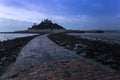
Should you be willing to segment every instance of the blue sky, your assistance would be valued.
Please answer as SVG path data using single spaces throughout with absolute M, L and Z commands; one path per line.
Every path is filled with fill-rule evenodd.
M 9 31 L 22 30 L 26 29 L 32 25 L 34 23 L 40 23 L 42 20 L 47 18 L 53 20 L 53 22 L 55 22 L 63 26 L 68 29 L 107 29 L 113 30 L 111 29 L 117 30 L 119 29 L 120 31 L 120 0 L 0 0 L 0 31 Z

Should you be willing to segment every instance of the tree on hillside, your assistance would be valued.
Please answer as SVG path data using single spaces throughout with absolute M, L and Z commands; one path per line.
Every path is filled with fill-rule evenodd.
M 37 25 L 35 22 L 33 26 L 31 26 L 33 27 L 29 29 L 42 29 L 40 30 L 47 29 L 51 29 L 49 30 L 57 29 L 61 29 L 65 30 L 66 29 L 56 23 L 54 23 L 50 20 L 46 19 L 39 24 Z

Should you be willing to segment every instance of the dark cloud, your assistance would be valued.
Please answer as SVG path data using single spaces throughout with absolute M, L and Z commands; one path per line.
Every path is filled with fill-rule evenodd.
M 119 27 L 120 25 L 120 4 L 120 0 L 19 0 L 6 0 L 1 3 L 9 7 L 17 8 L 16 7 L 28 10 L 35 12 L 41 13 L 45 14 L 46 17 L 44 18 L 50 18 L 54 20 L 62 25 L 63 25 L 67 28 L 74 29 L 90 29 L 88 28 L 95 29 L 99 28 L 102 29 L 120 29 Z M 42 20 L 37 18 L 34 20 Z M 7 14 L 11 15 L 9 13 L 5 13 L 3 14 Z M 33 15 L 34 16 L 38 17 L 39 16 Z M 47 17 L 46 15 L 47 13 Z M 58 22 L 57 20 L 58 18 Z

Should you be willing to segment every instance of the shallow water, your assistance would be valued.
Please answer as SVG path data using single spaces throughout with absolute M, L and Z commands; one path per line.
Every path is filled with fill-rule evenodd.
M 0 34 L 0 41 L 8 40 L 9 39 L 13 39 L 17 38 L 30 36 L 34 35 L 38 35 L 36 34 L 17 34 L 19 33 L 15 34 L 17 33 L 12 33 L 8 34 L 4 33 L 6 34 Z
M 85 38 L 92 40 L 101 40 L 107 42 L 111 41 L 115 43 L 120 43 L 120 34 L 118 33 L 70 33 L 67 35 L 72 35 L 77 37 L 80 38 L 78 37 Z

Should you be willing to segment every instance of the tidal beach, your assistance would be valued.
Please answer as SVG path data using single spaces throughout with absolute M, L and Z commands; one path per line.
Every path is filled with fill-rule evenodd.
M 0 41 L 1 39 L 0 44 L 0 74 L 1 76 L 4 72 L 5 70 L 6 72 L 7 66 L 8 66 L 15 62 L 17 57 L 18 57 L 19 54 L 22 47 L 27 44 L 30 40 L 39 35 L 37 34 L 19 34 L 21 33 L 17 34 L 14 33 L 10 34 L 12 33 L 8 34 L 9 33 L 5 34 L 0 34 Z
M 118 71 L 120 71 L 120 46 L 119 41 L 120 41 L 118 36 L 120 36 L 118 33 L 116 36 L 114 35 L 103 33 L 72 33 L 68 32 L 70 33 L 64 33 L 52 34 L 48 37 L 52 40 L 57 44 L 61 46 L 63 46 L 67 49 L 72 50 L 70 51 L 75 51 L 76 53 L 77 54 L 84 57 L 91 59 L 97 62 L 101 63 Z
M 120 0 L 0 0 L 0 80 L 120 80 Z
M 67 30 L 63 27 L 55 23 L 54 23 L 50 20 L 46 19 L 39 24 L 35 24 L 30 28 L 28 28 L 28 30 L 19 31 L 15 31 L 14 35 L 9 33 L 2 35 L 0 45 L 0 80 L 105 80 L 103 79 L 119 80 L 120 78 L 119 74 L 120 70 L 120 56 L 119 51 L 120 53 L 120 47 L 118 35 L 116 36 L 112 35 L 107 36 L 102 30 L 89 30 L 85 31 L 79 30 Z M 40 35 L 33 34 L 30 34 L 31 33 L 36 33 Z M 18 33 L 20 33 L 21 31 L 22 35 Z M 30 35 L 26 34 L 26 33 L 30 33 L 28 34 Z
M 100 64 L 90 60 L 77 55 L 73 52 L 62 47 L 56 44 L 47 37 L 48 35 L 49 34 L 45 35 L 39 36 L 35 38 L 31 41 L 25 46 L 23 48 L 21 51 L 21 52 L 15 63 L 10 71 L 8 75 L 10 80 L 37 80 L 35 79 L 39 80 L 43 79 L 44 80 L 61 80 L 59 79 L 66 80 L 101 80 L 108 79 L 115 80 L 119 80 L 120 77 L 118 73 L 114 70 L 104 66 Z M 6 78 L 2 78 L 3 80 Z

